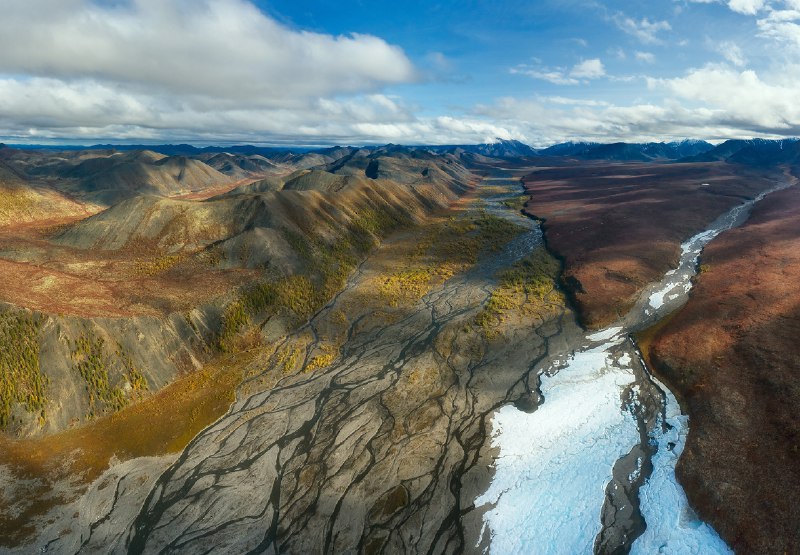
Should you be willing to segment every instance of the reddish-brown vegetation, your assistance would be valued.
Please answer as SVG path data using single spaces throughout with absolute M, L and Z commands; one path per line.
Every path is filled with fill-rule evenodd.
M 753 170 L 722 163 L 688 164 L 601 164 L 586 163 L 567 167 L 542 169 L 526 177 L 524 181 L 531 198 L 526 207 L 526 212 L 543 220 L 549 248 L 564 261 L 566 284 L 587 328 L 598 328 L 613 321 L 631 307 L 643 286 L 658 279 L 678 261 L 681 242 L 704 228 L 718 216 L 742 200 L 774 185 L 774 181 Z
M 741 228 L 724 233 L 707 247 L 702 258 L 704 266 L 688 304 L 653 336 L 649 351 L 652 364 L 679 394 L 691 417 L 689 441 L 677 470 L 691 503 L 711 523 L 738 553 L 797 553 L 800 549 L 800 430 L 796 412 L 800 406 L 800 267 L 800 189 L 794 188 L 773 194 L 757 205 L 750 220 Z
M 239 284 L 255 279 L 257 272 L 241 269 L 215 270 L 187 257 L 170 257 L 144 249 L 127 249 L 119 251 L 91 251 L 58 246 L 47 239 L 53 228 L 48 221 L 28 224 L 0 226 L 0 300 L 46 313 L 85 316 L 102 316 L 159 315 L 193 308 L 205 300 L 222 294 Z

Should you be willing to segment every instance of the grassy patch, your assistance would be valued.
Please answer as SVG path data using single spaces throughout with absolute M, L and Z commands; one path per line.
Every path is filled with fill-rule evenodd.
M 302 362 L 303 348 L 295 344 L 288 344 L 276 352 L 275 357 L 275 365 L 280 371 L 282 375 L 289 375 L 295 373 L 298 362 Z
M 141 261 L 137 262 L 134 267 L 134 275 L 141 277 L 151 277 L 167 271 L 175 266 L 183 259 L 183 255 L 164 255 L 154 259 Z
M 512 311 L 525 315 L 542 315 L 554 304 L 563 304 L 563 298 L 555 290 L 555 284 L 560 271 L 559 263 L 542 248 L 538 248 L 533 254 L 518 262 L 514 266 L 499 273 L 497 277 L 498 284 L 483 309 L 477 314 L 474 323 L 490 338 L 497 334 L 498 328 Z
M 330 366 L 339 354 L 339 350 L 337 346 L 331 343 L 321 343 L 319 349 L 319 353 L 312 358 L 304 370 L 306 372 L 312 372 L 316 370 L 326 368 Z
M 436 285 L 475 264 L 482 253 L 500 249 L 522 230 L 519 226 L 481 210 L 471 216 L 459 218 L 452 217 L 443 222 L 426 226 L 419 233 L 421 240 L 415 243 L 414 249 L 404 255 L 405 261 L 404 268 L 390 273 L 378 283 L 380 297 L 387 306 L 396 307 L 417 301 Z
M 4 187 L 0 183 L 0 223 L 10 223 L 21 215 L 33 209 L 37 204 L 34 196 L 23 189 L 14 187 Z
M 397 307 L 402 303 L 415 301 L 423 296 L 429 289 L 430 281 L 438 274 L 433 268 L 415 268 L 395 272 L 386 277 L 380 285 L 380 293 L 386 304 L 392 307 Z
M 501 204 L 513 210 L 522 211 L 529 198 L 527 195 L 522 195 L 515 197 L 511 198 L 501 201 Z

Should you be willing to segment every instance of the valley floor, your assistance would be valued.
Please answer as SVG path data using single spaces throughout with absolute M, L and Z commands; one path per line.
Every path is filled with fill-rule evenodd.
M 693 173 L 719 168 L 631 165 L 593 167 L 489 169 L 486 179 L 447 209 L 390 235 L 348 276 L 341 289 L 303 324 L 290 326 L 285 318 L 268 315 L 227 354 L 145 399 L 90 425 L 30 441 L 3 441 L 0 462 L 3 490 L 2 539 L 8 551 L 147 553 L 167 551 L 204 552 L 261 553 L 359 552 L 458 553 L 494 550 L 557 552 L 560 518 L 582 523 L 579 550 L 626 551 L 645 529 L 643 517 L 653 519 L 637 549 L 663 544 L 726 547 L 709 527 L 681 516 L 690 509 L 673 473 L 687 430 L 673 395 L 648 375 L 627 332 L 644 328 L 685 301 L 695 257 L 710 236 L 697 235 L 694 247 L 680 242 L 710 225 L 715 217 L 775 184 L 775 174 L 699 179 Z M 718 449 L 728 431 L 764 449 L 746 453 L 760 465 L 777 452 L 785 466 L 772 466 L 775 484 L 793 468 L 797 450 L 791 424 L 781 419 L 796 398 L 791 383 L 792 360 L 779 357 L 795 314 L 792 292 L 794 230 L 790 223 L 797 192 L 790 190 L 768 198 L 744 230 L 727 233 L 705 254 L 697 292 L 684 310 L 645 337 L 645 352 L 677 390 L 692 417 L 686 457 L 679 470 L 692 502 L 735 548 L 751 551 L 750 536 L 732 537 L 731 521 L 746 535 L 753 523 L 724 508 L 726 496 L 743 490 L 729 475 L 709 493 L 702 480 L 723 480 L 716 472 L 743 451 Z M 734 293 L 752 296 L 749 312 L 767 332 L 748 335 L 740 307 L 725 305 Z M 713 315 L 714 369 L 701 366 L 709 353 L 695 327 L 707 311 Z M 544 507 L 514 508 L 514 495 L 530 476 Z M 591 470 L 597 473 L 596 501 L 578 504 L 567 493 L 580 490 Z M 779 365 L 789 370 L 738 382 L 738 359 L 748 368 Z M 795 514 L 775 492 L 777 512 L 770 517 L 777 535 Z M 565 506 L 552 512 L 555 524 L 506 526 L 515 519 L 535 519 L 558 501 Z M 657 227 L 647 207 L 659 204 L 683 218 Z M 656 184 L 681 178 L 679 201 L 663 199 Z M 521 179 L 527 175 L 527 213 L 545 217 L 546 238 L 536 222 L 522 214 Z M 528 461 L 552 436 L 537 428 L 544 422 L 567 451 L 549 450 Z M 783 282 L 783 297 L 752 285 L 762 275 Z M 615 326 L 592 335 L 579 327 L 579 317 L 592 327 Z M 772 431 L 756 440 L 744 432 L 766 427 Z M 746 271 L 752 257 L 764 273 Z M 581 312 L 573 314 L 563 284 Z M 719 277 L 735 275 L 741 290 Z M 566 461 L 574 459 L 594 468 L 582 470 Z M 724 459 L 713 471 L 707 465 L 717 457 Z M 614 214 L 605 210 L 606 202 L 620 206 Z M 764 501 L 749 497 L 736 507 Z M 769 417 L 769 403 L 783 403 Z M 589 177 L 592 187 L 575 187 Z M 762 341 L 764 333 L 780 342 Z

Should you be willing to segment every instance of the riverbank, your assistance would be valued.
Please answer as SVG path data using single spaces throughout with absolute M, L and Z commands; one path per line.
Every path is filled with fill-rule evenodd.
M 565 167 L 541 169 L 524 178 L 525 186 L 530 197 L 525 209 L 527 213 L 542 220 L 548 248 L 564 262 L 564 284 L 586 328 L 599 329 L 608 326 L 631 310 L 642 289 L 676 266 L 681 255 L 680 244 L 689 237 L 707 228 L 720 214 L 774 186 L 781 173 L 721 163 L 686 164 L 652 164 L 594 163 L 584 162 Z
M 800 549 L 800 510 L 796 501 L 800 496 L 800 431 L 795 414 L 800 402 L 798 379 L 800 372 L 800 301 L 796 287 L 800 273 L 800 230 L 797 226 L 797 215 L 800 210 L 800 191 L 796 187 L 772 194 L 755 207 L 751 217 L 743 227 L 722 234 L 703 252 L 700 273 L 691 300 L 674 318 L 649 334 L 650 358 L 654 369 L 680 394 L 691 417 L 692 430 L 677 472 L 695 509 L 718 529 L 738 553 L 792 553 Z

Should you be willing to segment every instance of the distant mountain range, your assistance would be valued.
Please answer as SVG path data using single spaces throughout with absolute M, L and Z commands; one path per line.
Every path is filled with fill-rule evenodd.
M 800 164 L 800 139 L 771 140 L 757 139 L 749 140 L 728 140 L 709 151 L 685 160 L 702 162 L 715 161 L 725 161 L 753 165 Z
M 788 163 L 797 163 L 800 158 L 800 141 L 796 139 L 770 140 L 765 139 L 729 140 L 716 146 L 703 140 L 686 140 L 670 142 L 629 143 L 564 142 L 539 150 L 519 141 L 498 139 L 494 142 L 474 145 L 407 146 L 393 145 L 356 147 L 348 146 L 315 149 L 300 147 L 266 147 L 249 145 L 197 147 L 189 144 L 139 145 L 49 146 L 35 145 L 9 145 L 28 150 L 62 150 L 151 151 L 167 156 L 183 156 L 204 160 L 217 169 L 230 169 L 232 165 L 241 166 L 245 163 L 244 171 L 266 168 L 271 163 L 298 163 L 302 159 L 307 167 L 342 159 L 359 152 L 426 152 L 440 154 L 451 154 L 461 157 L 478 156 L 507 159 L 543 157 L 571 158 L 581 160 L 709 162 L 720 161 L 761 165 Z
M 675 160 L 701 154 L 712 150 L 715 146 L 705 141 L 685 140 L 680 142 L 658 143 L 626 143 L 620 142 L 608 144 L 580 142 L 561 143 L 539 151 L 538 154 L 544 156 L 564 156 L 587 160 L 651 161 L 664 160 Z

